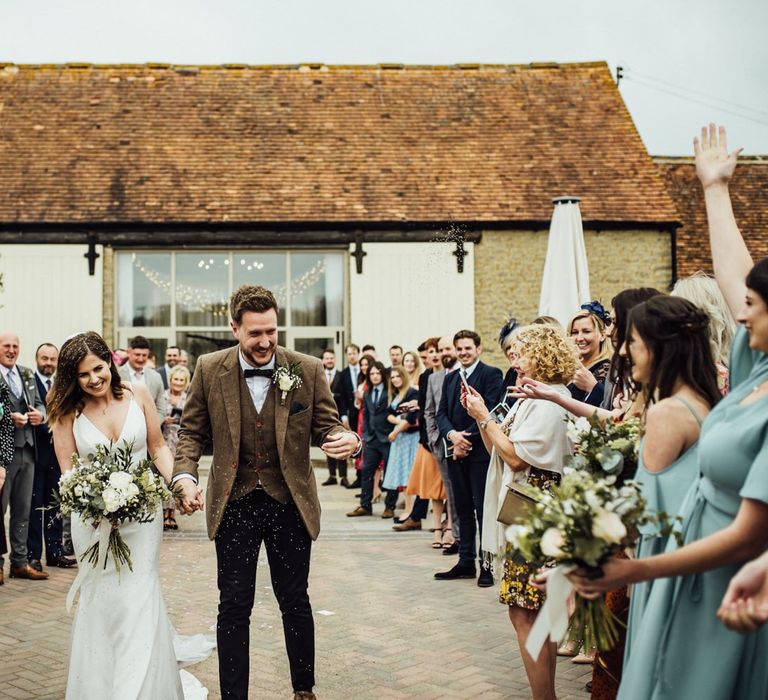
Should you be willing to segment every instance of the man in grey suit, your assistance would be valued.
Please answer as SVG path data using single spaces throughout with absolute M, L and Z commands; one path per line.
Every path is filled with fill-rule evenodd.
M 447 372 L 453 371 L 458 365 L 452 336 L 445 336 L 439 339 L 438 348 L 444 369 L 429 376 L 427 389 L 424 416 L 430 449 L 438 463 L 446 495 L 447 506 L 455 539 L 458 540 L 459 524 L 455 503 L 453 489 L 449 474 L 444 448 L 436 418 L 437 410 L 440 404 L 444 382 Z M 457 553 L 459 545 L 455 542 L 442 551 L 447 555 Z
M 46 420 L 45 406 L 38 393 L 34 376 L 31 370 L 16 363 L 19 353 L 19 337 L 12 333 L 4 332 L 0 334 L 0 376 L 9 389 L 11 416 L 14 427 L 14 458 L 8 466 L 0 511 L 0 517 L 4 517 L 6 509 L 10 506 L 10 577 L 37 580 L 48 579 L 48 574 L 29 566 L 27 544 L 29 523 L 35 468 L 36 448 L 34 427 L 42 424 Z M 0 572 L 4 563 L 0 554 Z
M 161 424 L 165 417 L 166 409 L 162 379 L 157 371 L 146 366 L 150 351 L 149 341 L 143 336 L 136 336 L 129 341 L 128 360 L 119 370 L 120 376 L 129 383 L 140 382 L 144 383 L 153 399 L 158 412 L 158 418 Z

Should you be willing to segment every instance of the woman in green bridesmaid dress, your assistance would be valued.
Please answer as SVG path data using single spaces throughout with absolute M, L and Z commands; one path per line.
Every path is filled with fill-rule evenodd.
M 681 511 L 684 546 L 678 547 L 673 538 L 663 554 L 630 561 L 612 560 L 605 565 L 603 577 L 594 581 L 575 574 L 572 578 L 580 594 L 591 598 L 620 585 L 655 579 L 641 620 L 633 633 L 632 649 L 624 669 L 619 700 L 765 700 L 768 696 L 768 627 L 748 635 L 730 631 L 715 617 L 730 580 L 744 562 L 762 554 L 768 546 L 768 257 L 754 265 L 734 220 L 727 186 L 736 165 L 738 151 L 727 153 L 724 130 L 710 126 L 695 143 L 697 173 L 704 189 L 715 275 L 732 312 L 742 325 L 735 336 L 729 364 L 731 393 L 714 408 L 702 426 L 698 447 L 700 475 L 686 496 Z
M 657 296 L 633 308 L 629 317 L 629 330 L 625 352 L 630 361 L 633 381 L 643 388 L 645 411 L 643 417 L 643 431 L 635 480 L 639 483 L 650 510 L 676 516 L 680 510 L 684 497 L 698 477 L 698 442 L 702 420 L 720 399 L 715 362 L 711 351 L 708 316 L 691 302 L 675 297 Z M 624 659 L 629 658 L 634 632 L 638 628 L 651 588 L 651 581 L 639 583 L 632 587 Z M 646 526 L 637 545 L 637 558 L 649 557 L 664 551 L 668 539 L 656 527 Z

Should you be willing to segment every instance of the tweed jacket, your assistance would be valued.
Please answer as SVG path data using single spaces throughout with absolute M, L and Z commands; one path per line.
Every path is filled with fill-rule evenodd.
M 212 540 L 217 533 L 235 481 L 239 458 L 241 421 L 239 384 L 243 379 L 238 356 L 239 345 L 199 357 L 188 392 L 179 430 L 179 440 L 175 458 L 174 477 L 185 473 L 198 478 L 198 463 L 207 439 L 213 442 L 213 458 L 205 497 L 208 534 Z M 344 431 L 321 363 L 318 359 L 277 346 L 275 354 L 276 365 L 299 364 L 303 385 L 288 392 L 284 402 L 276 386 L 271 392 L 275 402 L 275 428 L 280 466 L 291 495 L 309 535 L 316 540 L 320 529 L 320 506 L 309 454 L 310 443 L 319 447 L 330 435 Z

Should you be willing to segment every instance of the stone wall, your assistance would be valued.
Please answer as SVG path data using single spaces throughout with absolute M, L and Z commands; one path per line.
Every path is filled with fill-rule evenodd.
M 537 316 L 541 280 L 548 241 L 548 230 L 535 231 L 484 231 L 481 243 L 475 246 L 475 307 L 476 329 L 483 339 L 484 360 L 506 370 L 507 362 L 499 350 L 496 340 L 499 329 L 510 313 L 522 322 L 528 322 Z M 670 233 L 663 231 L 584 231 L 590 275 L 590 289 L 592 297 L 600 300 L 607 308 L 611 298 L 625 287 L 652 286 L 667 292 L 671 283 L 671 254 Z
M 101 260 L 103 267 L 103 336 L 110 347 L 117 347 L 117 337 L 115 321 L 115 294 L 114 281 L 115 277 L 114 264 L 114 249 L 110 247 L 105 246 L 103 250 L 103 256 Z

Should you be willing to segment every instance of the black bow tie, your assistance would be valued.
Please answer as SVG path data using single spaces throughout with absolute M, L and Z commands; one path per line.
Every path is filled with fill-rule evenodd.
M 245 369 L 244 374 L 245 378 L 254 377 L 261 377 L 272 378 L 273 374 L 273 369 Z

